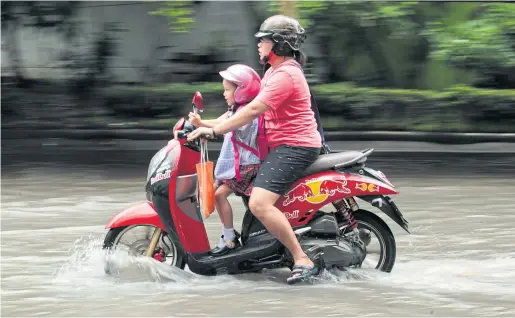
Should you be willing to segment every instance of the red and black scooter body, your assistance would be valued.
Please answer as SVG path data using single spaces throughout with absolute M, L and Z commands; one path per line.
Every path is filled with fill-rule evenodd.
M 198 142 L 188 143 L 185 138 L 178 138 L 186 131 L 192 131 L 194 127 L 182 118 L 174 129 L 175 138 L 155 154 L 149 165 L 146 188 L 148 201 L 136 205 L 122 212 L 113 218 L 106 227 L 111 228 L 139 224 L 151 224 L 164 230 L 176 244 L 187 256 L 187 264 L 192 272 L 204 275 L 214 275 L 220 273 L 238 273 L 269 268 L 288 266 L 290 260 L 286 258 L 284 246 L 267 231 L 262 224 L 248 209 L 248 198 L 242 198 L 246 209 L 241 231 L 242 246 L 225 255 L 213 256 L 208 253 L 210 246 L 197 199 L 197 184 L 196 165 L 200 160 L 200 148 Z M 334 232 L 334 228 L 327 229 L 325 213 L 317 211 L 327 204 L 343 198 L 358 197 L 369 202 L 384 212 L 407 231 L 407 222 L 395 205 L 387 195 L 398 193 L 382 173 L 366 167 L 362 163 L 373 150 L 362 152 L 353 152 L 322 155 L 316 163 L 306 170 L 306 175 L 293 183 L 289 191 L 277 201 L 276 205 L 285 215 L 294 229 L 309 227 L 313 230 Z M 336 165 L 336 169 L 329 168 Z

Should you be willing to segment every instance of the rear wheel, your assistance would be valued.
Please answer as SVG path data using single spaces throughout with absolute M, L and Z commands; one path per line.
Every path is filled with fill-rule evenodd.
M 366 257 L 361 266 L 363 268 L 373 268 L 385 272 L 391 272 L 395 263 L 396 255 L 396 243 L 393 234 L 388 226 L 380 217 L 369 211 L 361 209 L 353 213 L 353 214 L 357 224 L 361 240 L 365 243 L 367 251 Z M 343 230 L 347 233 L 351 230 L 350 229 Z M 344 223 L 340 223 L 340 227 L 344 225 Z
M 157 228 L 151 225 L 133 225 L 131 226 L 121 227 L 110 229 L 104 240 L 103 249 L 111 253 L 125 250 L 130 256 L 136 257 L 140 257 L 145 255 L 147 249 L 151 242 L 152 235 Z M 186 256 L 178 249 L 176 245 L 165 232 L 161 232 L 156 248 L 154 253 L 159 253 L 164 255 L 162 262 L 171 266 L 175 266 L 183 270 L 186 262 Z M 105 273 L 110 274 L 112 267 L 108 260 L 105 267 Z M 159 256 L 154 258 L 158 260 Z

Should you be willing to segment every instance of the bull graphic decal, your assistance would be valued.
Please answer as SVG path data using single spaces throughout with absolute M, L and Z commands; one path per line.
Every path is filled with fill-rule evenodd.
M 349 194 L 352 192 L 347 187 L 347 180 L 343 175 L 338 179 L 315 179 L 309 180 L 304 183 L 298 185 L 287 193 L 284 196 L 283 206 L 287 206 L 297 201 L 302 202 L 307 201 L 314 204 L 318 204 L 324 202 L 330 197 L 337 193 Z

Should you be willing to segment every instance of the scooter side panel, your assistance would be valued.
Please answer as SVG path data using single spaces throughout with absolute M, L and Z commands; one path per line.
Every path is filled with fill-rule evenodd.
M 180 150 L 178 165 L 172 171 L 172 175 L 179 176 L 170 179 L 168 196 L 170 199 L 170 208 L 176 231 L 184 249 L 188 253 L 200 253 L 210 251 L 210 246 L 206 231 L 196 198 L 197 181 L 195 165 L 190 163 L 200 161 L 200 155 L 199 153 L 185 147 L 181 147 Z M 190 200 L 191 197 L 194 201 Z
M 148 224 L 158 227 L 165 231 L 165 229 L 157 213 L 154 208 L 154 205 L 149 201 L 145 201 L 136 204 L 122 211 L 118 214 L 113 217 L 107 224 L 105 228 L 108 229 L 126 226 Z
M 318 210 L 328 204 L 337 200 L 352 196 L 381 195 L 397 194 L 398 192 L 391 186 L 376 179 L 356 174 L 334 171 L 327 171 L 302 178 L 293 183 L 289 191 L 279 198 L 275 206 L 283 212 L 293 227 L 302 226 L 308 223 Z

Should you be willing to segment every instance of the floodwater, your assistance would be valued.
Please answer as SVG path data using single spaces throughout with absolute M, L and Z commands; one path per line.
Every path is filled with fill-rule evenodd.
M 140 275 L 128 277 L 109 277 L 104 274 L 104 255 L 101 249 L 106 224 L 113 215 L 125 207 L 144 199 L 144 166 L 139 172 L 117 167 L 23 165 L 2 173 L 1 276 L 1 316 L 136 316 L 140 317 L 171 316 L 478 316 L 515 316 L 515 231 L 514 174 L 489 176 L 480 175 L 430 177 L 422 180 L 413 175 L 390 175 L 383 169 L 402 193 L 393 199 L 410 222 L 412 235 L 406 233 L 383 214 L 378 213 L 390 226 L 397 240 L 397 262 L 391 274 L 362 269 L 344 273 L 327 273 L 313 283 L 292 286 L 286 285 L 287 269 L 234 276 L 202 277 L 157 263 L 120 259 L 119 263 L 136 269 Z M 213 215 L 207 221 L 206 227 L 212 244 L 217 242 L 220 229 L 217 216 Z M 242 219 L 241 204 L 238 198 L 231 198 L 236 215 L 235 223 L 238 229 Z M 363 207 L 373 210 L 368 204 L 362 203 Z

